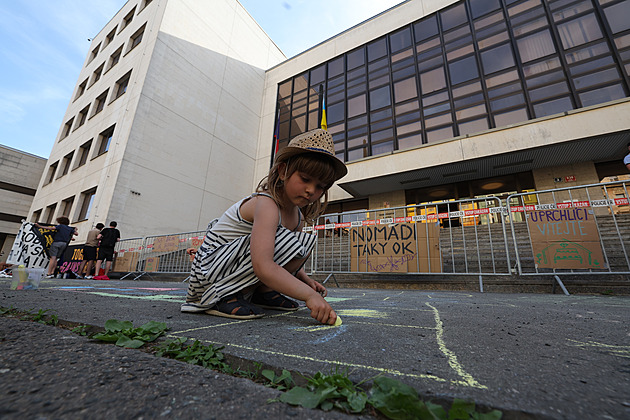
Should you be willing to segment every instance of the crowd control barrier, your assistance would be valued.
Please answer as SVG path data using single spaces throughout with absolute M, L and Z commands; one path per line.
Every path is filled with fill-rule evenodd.
M 304 266 L 310 274 L 328 274 L 327 280 L 337 274 L 384 273 L 403 276 L 413 274 L 479 275 L 479 290 L 483 291 L 483 275 L 551 275 L 568 295 L 560 278 L 561 274 L 630 274 L 630 207 L 628 203 L 628 180 L 514 194 L 502 200 L 493 196 L 478 198 L 435 202 L 428 204 L 353 211 L 323 215 L 311 226 L 303 229 L 317 236 L 316 247 Z M 126 239 L 117 243 L 114 270 L 136 278 L 155 273 L 190 273 L 191 257 L 185 252 L 189 248 L 198 248 L 204 240 L 205 231 Z
M 148 236 L 144 238 L 137 238 L 119 241 L 116 247 L 117 255 L 113 271 L 128 272 L 122 279 L 132 275 L 136 279 L 145 275 L 151 277 L 151 273 L 170 273 L 175 274 L 190 273 L 192 257 L 185 251 L 189 248 L 198 248 L 203 241 L 206 231 L 198 231 L 177 234 Z
M 506 226 L 504 214 L 506 210 L 496 196 L 484 198 L 435 202 L 430 204 L 356 211 L 324 215 L 318 219 L 317 224 L 304 228 L 317 234 L 318 238 L 314 252 L 308 264 L 312 273 L 330 273 L 329 278 L 337 273 L 369 273 L 479 275 L 481 290 L 483 285 L 481 276 L 485 274 L 510 275 L 510 261 Z
M 512 194 L 507 199 L 513 245 L 515 250 L 516 267 L 520 275 L 552 275 L 562 287 L 561 274 L 583 275 L 590 274 L 630 274 L 630 262 L 627 251 L 630 247 L 630 211 L 628 199 L 628 180 L 615 182 L 593 184 L 527 193 Z M 525 213 L 525 222 L 515 223 L 512 216 L 516 213 Z

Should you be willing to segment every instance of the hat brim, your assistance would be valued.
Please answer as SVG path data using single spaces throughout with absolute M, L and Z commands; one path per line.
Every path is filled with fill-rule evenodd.
M 323 156 L 327 157 L 332 163 L 334 168 L 335 180 L 336 181 L 344 177 L 347 173 L 347 168 L 345 164 L 335 156 L 330 155 L 326 152 L 317 150 L 310 149 L 306 149 L 299 147 L 287 146 L 280 151 L 276 156 L 275 160 L 287 160 L 292 157 L 298 155 L 308 153 L 316 153 Z

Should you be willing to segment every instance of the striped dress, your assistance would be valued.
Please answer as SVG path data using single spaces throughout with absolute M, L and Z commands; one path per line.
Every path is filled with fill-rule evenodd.
M 260 282 L 254 272 L 251 257 L 250 243 L 253 224 L 240 216 L 240 208 L 243 202 L 257 195 L 269 195 L 256 193 L 242 199 L 229 208 L 221 217 L 210 222 L 204 241 L 195 255 L 192 265 L 186 301 L 181 307 L 181 312 L 203 312 L 213 307 L 219 300 Z M 304 232 L 294 232 L 282 226 L 280 219 L 276 233 L 273 260 L 282 267 L 295 258 L 302 259 L 310 255 L 316 240 L 316 235 Z

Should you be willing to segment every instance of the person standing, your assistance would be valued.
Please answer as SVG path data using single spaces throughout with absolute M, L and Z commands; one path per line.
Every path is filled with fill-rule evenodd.
M 37 223 L 33 223 L 36 227 L 55 231 L 52 244 L 49 249 L 50 260 L 49 263 L 46 278 L 53 278 L 57 267 L 58 259 L 62 257 L 68 244 L 73 238 L 74 235 L 78 235 L 76 228 L 69 226 L 69 219 L 65 216 L 61 216 L 56 219 L 58 224 L 55 226 L 42 226 Z
M 98 258 L 96 266 L 96 271 L 94 279 L 99 280 L 109 280 L 108 274 L 113 260 L 115 244 L 120 240 L 120 233 L 117 228 L 117 222 L 111 220 L 109 227 L 102 230 L 97 236 L 97 238 L 100 242 L 98 253 Z M 105 267 L 105 271 L 103 276 L 98 275 L 100 270 L 103 259 L 106 261 Z
M 104 223 L 98 223 L 93 229 L 89 231 L 87 237 L 86 242 L 83 248 L 83 260 L 78 271 L 78 278 L 83 278 L 83 271 L 87 262 L 87 268 L 85 278 L 88 279 L 94 278 L 91 274 L 92 268 L 94 264 L 97 260 L 97 251 L 99 242 L 98 237 L 104 227 Z
M 627 169 L 630 171 L 630 153 L 629 153 L 624 157 L 624 159 L 623 161 Z M 627 145 L 629 151 L 630 152 L 630 141 Z

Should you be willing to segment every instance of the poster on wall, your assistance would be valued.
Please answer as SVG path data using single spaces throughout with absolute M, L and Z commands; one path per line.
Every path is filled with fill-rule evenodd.
M 535 264 L 539 268 L 566 269 L 602 269 L 606 268 L 599 235 L 593 211 L 591 207 L 556 209 L 527 212 L 527 220 L 534 257 Z
M 29 268 L 47 268 L 49 260 L 48 252 L 48 248 L 52 242 L 51 230 L 37 229 L 31 222 L 23 222 L 16 236 L 16 238 L 7 258 L 7 264 L 12 264 Z
M 351 229 L 351 270 L 361 272 L 441 272 L 442 268 L 439 247 L 439 228 L 437 224 L 397 223 L 399 224 L 376 225 L 356 227 Z

